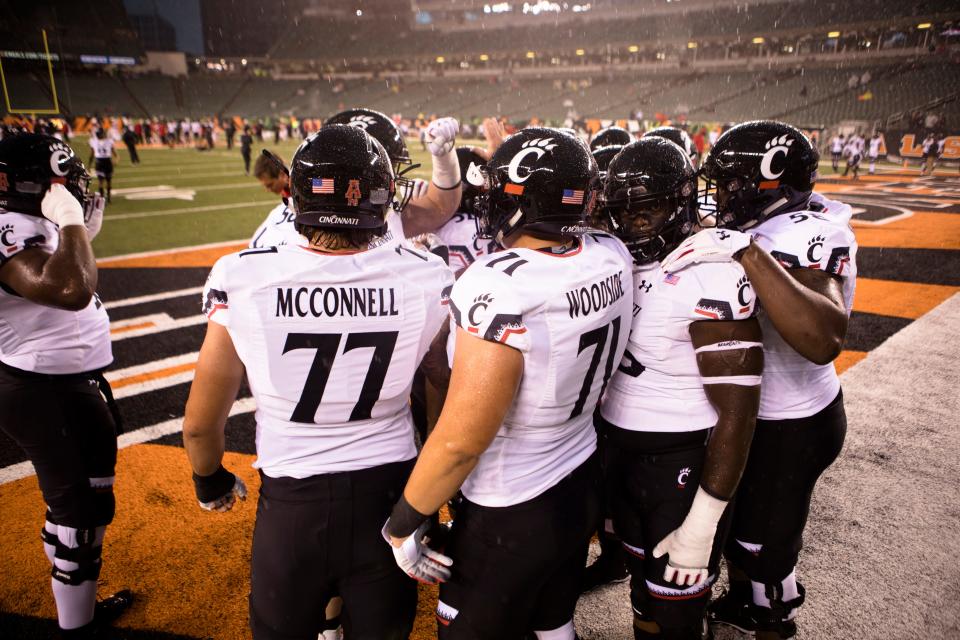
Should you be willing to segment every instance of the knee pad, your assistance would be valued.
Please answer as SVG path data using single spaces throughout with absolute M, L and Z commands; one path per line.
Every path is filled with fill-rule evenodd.
M 100 574 L 101 564 L 102 543 L 105 527 L 81 529 L 59 525 L 56 538 L 51 540 L 54 546 L 54 563 L 51 570 L 52 578 L 66 585 L 77 585 L 90 580 L 96 580 Z
M 753 583 L 754 593 L 754 603 L 751 607 L 751 612 L 757 623 L 757 631 L 763 631 L 774 632 L 782 638 L 792 638 L 796 633 L 796 625 L 794 621 L 798 608 L 802 605 L 805 599 L 805 588 L 794 578 L 796 574 L 792 573 L 780 583 L 766 584 Z
M 634 640 L 653 640 L 661 637 L 659 625 L 654 621 L 652 617 L 642 611 L 635 605 L 633 607 L 633 622 Z

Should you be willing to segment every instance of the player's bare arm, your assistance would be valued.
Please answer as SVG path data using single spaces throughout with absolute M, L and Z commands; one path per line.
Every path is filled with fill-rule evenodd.
M 754 319 L 735 321 L 702 321 L 691 324 L 689 329 L 707 396 L 719 415 L 708 445 L 700 485 L 712 496 L 725 500 L 732 498 L 739 482 L 749 452 L 759 405 L 760 389 L 759 379 L 763 369 L 762 335 L 758 322 Z
M 848 322 L 843 296 L 841 278 L 816 269 L 786 269 L 755 243 L 751 242 L 740 256 L 740 262 L 750 279 L 755 292 L 770 320 L 787 343 L 805 358 L 817 364 L 826 364 L 834 360 L 842 349 Z
M 520 352 L 508 346 L 483 340 L 457 328 L 457 345 L 447 398 L 437 426 L 426 442 L 404 492 L 404 498 L 411 507 L 421 514 L 433 514 L 454 495 L 492 441 L 512 403 L 523 372 L 523 358 Z
M 33 302 L 69 310 L 81 310 L 87 306 L 95 292 L 97 284 L 97 268 L 93 252 L 83 220 L 82 206 L 62 185 L 56 184 L 45 197 L 42 204 L 44 216 L 60 226 L 58 248 L 51 254 L 36 248 L 28 248 L 18 253 L 0 266 L 0 281 L 23 297 Z
M 237 395 L 244 373 L 244 368 L 226 328 L 214 322 L 208 322 L 207 332 L 199 355 L 194 378 L 186 406 L 183 425 L 183 442 L 193 471 L 198 501 L 202 507 L 209 510 L 223 511 L 231 509 L 235 497 L 245 498 L 246 490 L 242 482 L 221 465 L 224 452 L 224 429 L 230 409 Z
M 683 586 L 698 584 L 708 578 L 710 556 L 719 522 L 735 492 L 746 463 L 758 413 L 760 396 L 760 380 L 763 368 L 762 337 L 758 322 L 752 318 L 747 320 L 712 322 L 705 321 L 692 323 L 689 328 L 706 394 L 719 415 L 706 450 L 702 475 L 696 496 L 682 524 L 658 543 L 653 553 L 655 558 L 669 553 L 664 579 Z
M 424 195 L 412 198 L 403 211 L 403 223 L 405 236 L 410 237 L 434 231 L 448 221 L 456 211 L 461 201 L 460 170 L 454 147 L 460 124 L 453 118 L 441 118 L 429 124 L 424 138 L 432 156 L 432 177 Z
M 449 323 L 444 323 L 434 339 L 420 366 L 425 376 L 432 386 L 440 393 L 441 397 L 446 395 L 450 382 L 451 370 L 447 358 L 446 347 L 450 329 Z

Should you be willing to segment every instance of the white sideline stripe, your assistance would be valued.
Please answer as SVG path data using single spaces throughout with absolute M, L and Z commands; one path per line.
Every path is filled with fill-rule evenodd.
M 235 172 L 223 171 L 215 173 L 192 173 L 188 171 L 182 172 L 170 172 L 157 176 L 146 175 L 137 177 L 125 177 L 117 180 L 117 184 L 125 186 L 132 182 L 138 182 L 175 181 L 191 179 L 219 178 L 238 179 L 246 179 L 242 182 L 236 184 L 251 183 L 250 176 L 246 176 Z M 181 185 L 177 185 L 178 188 L 191 188 Z M 251 184 L 259 185 L 258 181 Z
M 177 366 L 189 363 L 195 363 L 199 355 L 199 350 L 195 352 L 173 356 L 166 358 L 107 372 L 104 376 L 108 381 L 112 383 L 118 380 L 171 367 Z
M 201 294 L 204 287 L 191 287 L 177 290 L 128 298 L 103 303 L 106 309 L 112 309 L 169 299 Z
M 257 207 L 276 204 L 275 200 L 264 200 L 244 203 L 213 205 L 198 207 L 170 209 L 164 210 L 112 215 L 105 216 L 104 220 L 108 222 L 125 220 L 174 215 L 190 213 L 197 213 L 242 208 Z
M 102 258 L 97 260 L 98 266 L 107 265 L 116 262 L 139 258 L 174 254 L 224 247 L 234 245 L 244 241 L 245 237 L 240 239 L 178 247 L 166 249 L 115 255 Z
M 182 372 L 172 375 L 119 388 L 113 391 L 115 399 L 120 399 L 174 386 L 184 383 L 193 381 L 194 375 L 194 370 Z
M 166 436 L 180 431 L 182 427 L 183 417 L 178 417 L 122 434 L 118 439 L 118 448 L 124 448 Z M 0 469 L 0 485 L 27 477 L 35 473 L 33 465 L 29 461 L 25 461 Z M 236 400 L 229 411 L 230 416 L 253 412 L 255 408 L 254 398 L 248 397 Z
M 202 314 L 172 320 L 168 314 L 150 314 L 152 315 L 128 319 L 119 323 L 111 324 L 112 328 L 142 322 L 154 322 L 156 326 L 128 331 L 116 334 L 111 337 L 113 342 L 130 338 L 154 334 L 197 325 L 206 324 L 207 318 Z

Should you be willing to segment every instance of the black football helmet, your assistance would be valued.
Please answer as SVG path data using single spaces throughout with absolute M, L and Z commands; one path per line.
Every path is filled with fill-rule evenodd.
M 461 202 L 458 210 L 462 212 L 473 213 L 476 199 L 484 189 L 485 181 L 483 169 L 487 161 L 468 146 L 461 146 L 456 149 L 457 158 L 460 167 L 461 183 Z
M 745 230 L 773 216 L 805 207 L 809 201 L 817 176 L 819 153 L 807 136 L 793 126 L 774 121 L 753 121 L 736 125 L 722 134 L 704 159 L 701 172 L 706 181 L 706 188 L 700 198 L 702 215 L 715 215 L 717 226 Z
M 584 222 L 593 207 L 600 185 L 596 163 L 585 145 L 570 135 L 546 128 L 527 128 L 507 137 L 484 168 L 488 189 L 477 198 L 478 234 L 503 244 L 503 238 L 520 229 L 538 235 L 557 237 L 582 234 L 586 229 Z
M 611 232 L 625 243 L 638 265 L 662 259 L 690 234 L 696 221 L 697 175 L 685 151 L 665 138 L 652 136 L 642 138 L 624 147 L 611 161 L 608 167 L 603 196 L 605 221 Z
M 304 141 L 296 151 L 290 166 L 290 185 L 296 224 L 311 227 L 339 229 L 382 229 L 395 192 L 395 184 L 390 158 L 381 144 L 361 128 L 342 125 L 330 125 L 323 127 Z
M 601 180 L 605 179 L 608 166 L 612 159 L 623 149 L 624 145 L 616 144 L 594 149 L 592 154 L 597 163 L 598 167 L 599 176 Z
M 642 137 L 654 136 L 667 139 L 684 149 L 691 161 L 695 169 L 698 167 L 699 159 L 699 153 L 689 134 L 683 129 L 671 126 L 662 126 L 650 130 L 644 133 Z
M 96 195 L 87 192 L 90 179 L 84 165 L 68 144 L 51 136 L 33 133 L 21 133 L 5 136 L 0 142 L 0 209 L 35 216 L 42 216 L 41 203 L 52 183 L 61 183 L 82 204 L 86 218 L 96 205 Z
M 399 174 L 400 165 L 411 163 L 411 158 L 408 151 L 402 131 L 389 117 L 381 112 L 364 108 L 344 110 L 336 114 L 328 119 L 325 124 L 337 124 L 354 126 L 362 129 L 379 141 L 387 152 L 394 166 L 395 171 Z
M 593 138 L 590 143 L 590 150 L 594 151 L 602 147 L 614 145 L 618 145 L 622 146 L 631 143 L 636 138 L 628 131 L 620 126 L 613 125 L 600 130 Z

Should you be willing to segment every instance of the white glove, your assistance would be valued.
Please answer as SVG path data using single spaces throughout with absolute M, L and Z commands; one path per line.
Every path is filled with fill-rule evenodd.
M 198 502 L 201 508 L 208 511 L 223 512 L 230 511 L 234 505 L 237 498 L 241 500 L 245 500 L 247 495 L 247 489 L 244 483 L 239 476 L 235 476 L 235 481 L 231 491 L 215 500 L 208 502 Z
M 667 566 L 664 572 L 664 580 L 682 586 L 694 586 L 708 579 L 708 564 L 719 520 L 728 502 L 712 497 L 699 486 L 694 501 L 683 523 L 657 544 L 653 551 L 653 558 L 661 558 L 665 553 L 669 556 Z
M 85 210 L 85 226 L 87 230 L 88 239 L 92 242 L 102 227 L 105 204 L 105 198 L 97 193 L 91 197 L 88 205 Z
M 749 245 L 752 239 L 750 234 L 730 229 L 714 228 L 707 228 L 686 239 L 661 262 L 663 270 L 670 273 L 675 273 L 692 264 L 704 262 L 727 262 L 733 260 L 732 256 Z
M 53 222 L 61 228 L 72 225 L 84 225 L 84 213 L 80 202 L 66 188 L 63 184 L 53 183 L 41 202 L 41 211 L 44 217 Z
M 424 542 L 425 533 L 429 526 L 429 521 L 419 527 L 414 533 L 404 539 L 399 548 L 393 545 L 385 524 L 382 530 L 383 537 L 391 547 L 398 566 L 411 577 L 421 582 L 429 584 L 436 584 L 448 580 L 451 575 L 450 567 L 454 563 L 451 558 L 429 548 Z
M 427 127 L 424 134 L 424 139 L 430 152 L 434 156 L 439 156 L 448 154 L 454 147 L 456 136 L 459 131 L 459 123 L 455 118 L 449 117 L 444 117 L 433 121 Z

